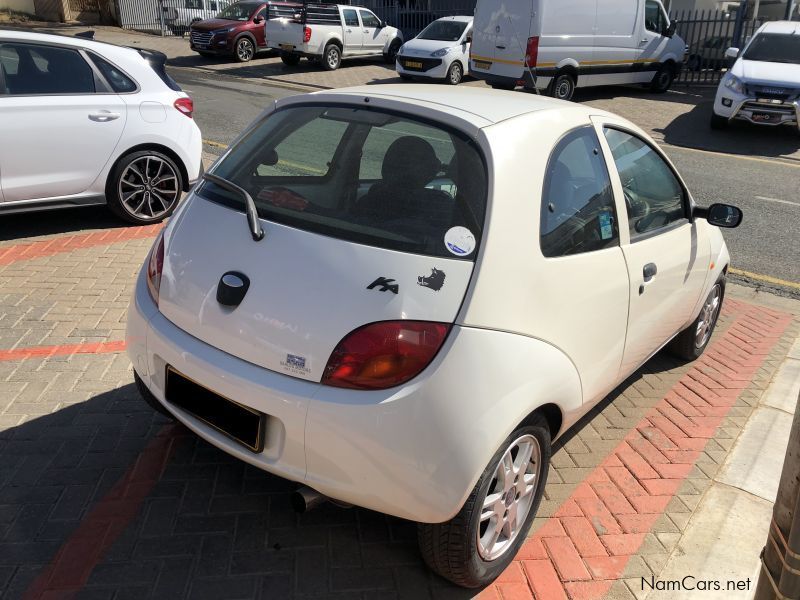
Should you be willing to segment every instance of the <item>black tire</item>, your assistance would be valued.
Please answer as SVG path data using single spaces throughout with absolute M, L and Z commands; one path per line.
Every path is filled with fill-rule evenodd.
M 517 428 L 504 442 L 492 458 L 459 513 L 452 520 L 438 524 L 418 524 L 418 541 L 421 553 L 428 566 L 436 573 L 458 585 L 469 588 L 476 588 L 490 583 L 508 566 L 525 540 L 540 503 L 546 482 L 551 453 L 550 427 L 542 417 L 536 416 L 528 423 Z M 524 436 L 531 436 L 537 441 L 539 450 L 536 479 L 538 483 L 534 491 L 528 514 L 512 539 L 497 557 L 485 561 L 479 549 L 479 536 L 481 532 L 481 515 L 486 494 L 498 484 L 496 475 L 500 462 L 507 450 Z M 511 497 L 510 502 L 504 502 L 507 514 L 515 499 Z M 514 491 L 513 487 L 507 491 Z
M 158 401 L 144 384 L 144 383 L 134 370 L 134 378 L 136 387 L 143 399 L 152 409 L 173 421 L 177 419 Z
M 155 150 L 146 150 L 133 152 L 123 156 L 114 167 L 109 175 L 106 185 L 106 199 L 109 210 L 121 219 L 137 225 L 145 225 L 158 223 L 170 216 L 177 206 L 185 188 L 184 177 L 180 168 L 172 158 Z M 158 177 L 152 173 L 144 175 L 152 178 L 153 182 L 141 182 L 135 181 L 136 185 L 121 182 L 124 176 L 129 181 L 126 171 L 133 162 L 146 161 L 149 157 L 156 166 L 158 161 L 164 163 L 165 173 L 162 178 L 170 177 L 169 182 L 165 181 L 161 183 L 155 181 Z M 136 206 L 130 206 L 123 201 L 123 190 L 131 190 L 138 187 L 143 188 L 136 193 L 148 196 L 140 214 L 135 211 Z M 151 215 L 146 214 L 149 206 Z M 162 198 L 167 201 L 162 203 Z M 147 191 L 143 190 L 147 185 Z
M 704 302 L 699 315 L 688 327 L 681 332 L 669 343 L 668 350 L 674 355 L 688 361 L 693 361 L 700 357 L 707 347 L 714 332 L 724 299 L 726 281 L 724 275 L 715 283 Z M 703 331 L 702 337 L 698 340 L 701 325 L 708 318 L 708 323 Z M 715 305 L 712 304 L 715 296 L 717 300 Z M 711 301 L 712 307 L 708 308 Z
M 494 89 L 500 90 L 513 91 L 516 87 L 514 83 L 506 83 L 494 82 L 489 85 Z
M 341 49 L 336 43 L 329 43 L 325 48 L 323 54 L 320 60 L 320 64 L 324 70 L 333 71 L 339 68 L 341 64 Z
M 463 79 L 463 68 L 459 61 L 454 61 L 448 70 L 445 81 L 451 85 L 458 85 Z
M 650 84 L 650 90 L 655 93 L 664 93 L 669 90 L 675 77 L 675 71 L 671 64 L 664 64 L 659 68 Z
M 244 63 L 248 62 L 254 58 L 256 53 L 256 47 L 252 39 L 246 36 L 242 36 L 235 41 L 233 56 L 237 62 Z
M 570 101 L 573 97 L 576 86 L 576 79 L 571 73 L 567 72 L 560 73 L 553 79 L 548 87 L 548 95 L 561 100 Z
M 710 122 L 710 127 L 715 130 L 721 130 L 727 128 L 729 122 L 727 118 L 718 115 L 712 111 Z
M 281 51 L 280 55 L 281 61 L 287 66 L 296 66 L 299 64 L 301 57 L 298 55 L 293 53 Z
M 402 43 L 399 39 L 394 39 L 390 44 L 387 52 L 383 54 L 384 60 L 387 64 L 391 64 L 395 63 L 397 55 Z

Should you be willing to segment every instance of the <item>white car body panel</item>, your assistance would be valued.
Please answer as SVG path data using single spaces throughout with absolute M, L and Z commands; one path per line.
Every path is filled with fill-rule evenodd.
M 457 60 L 461 65 L 464 77 L 469 74 L 469 61 L 470 45 L 466 40 L 472 33 L 472 17 L 445 17 L 438 20 L 454 20 L 468 22 L 467 27 L 459 40 L 455 42 L 414 38 L 404 44 L 396 62 L 396 71 L 401 74 L 406 74 L 411 76 L 435 79 L 442 79 L 446 78 L 451 65 Z M 441 59 L 441 64 L 426 71 L 408 70 L 403 67 L 403 58 L 418 58 L 437 58 Z M 432 53 L 449 47 L 449 52 L 441 57 L 432 57 Z
M 480 89 L 422 85 L 355 88 L 282 99 L 265 112 L 299 103 L 362 105 L 366 96 L 374 109 L 389 109 L 445 123 L 468 134 L 483 151 L 490 180 L 484 238 L 474 264 L 390 251 L 329 238 L 262 221 L 267 236 L 254 247 L 244 214 L 192 194 L 165 229 L 166 258 L 159 307 L 151 299 L 142 273 L 129 311 L 128 346 L 133 365 L 151 393 L 184 424 L 211 443 L 259 468 L 307 485 L 332 498 L 412 520 L 439 523 L 455 515 L 501 442 L 532 412 L 544 406 L 557 407 L 562 419 L 554 437 L 564 432 L 652 354 L 669 341 L 679 324 L 695 318 L 705 297 L 730 260 L 721 234 L 701 220 L 674 230 L 679 237 L 649 248 L 630 243 L 627 218 L 620 219 L 620 246 L 561 258 L 544 258 L 538 240 L 541 185 L 552 149 L 564 133 L 578 127 L 623 126 L 653 144 L 640 129 L 607 113 L 553 100 Z M 344 332 L 377 319 L 449 319 L 454 328 L 433 361 L 409 383 L 385 390 L 355 391 L 320 384 L 321 366 Z M 215 392 L 268 414 L 268 443 L 262 453 L 252 453 L 164 399 L 164 383 L 167 364 Z M 663 304 L 666 288 L 641 304 L 635 279 L 640 251 L 665 269 L 664 286 L 677 284 L 673 274 L 692 265 L 684 288 Z M 213 285 L 225 271 L 240 268 L 260 277 L 235 311 L 217 306 Z M 314 357 L 308 373 L 290 373 L 274 361 L 291 347 Z M 446 287 L 437 293 L 405 282 L 435 267 L 447 271 Z M 364 289 L 376 274 L 398 279 L 399 295 Z M 622 185 L 607 156 L 618 215 L 625 215 Z M 633 306 L 633 345 L 626 347 L 629 306 Z M 669 321 L 663 331 L 652 326 Z
M 800 128 L 800 64 L 778 63 L 745 59 L 744 55 L 752 42 L 760 33 L 800 36 L 800 23 L 784 21 L 767 22 L 759 28 L 719 84 L 716 95 L 713 110 L 714 114 L 731 120 L 738 119 L 765 125 L 780 125 L 786 123 L 793 123 Z M 733 76 L 745 84 L 745 89 L 739 92 L 725 85 Z M 757 113 L 773 114 L 778 117 L 768 122 L 759 121 L 756 117 Z M 772 93 L 773 89 L 784 93 L 777 95 Z M 779 95 L 782 101 L 775 102 Z M 770 92 L 766 94 L 760 94 L 764 91 Z
M 125 72 L 138 86 L 136 92 L 50 95 L 8 95 L 0 93 L 0 129 L 16 142 L 0 145 L 0 190 L 4 190 L 0 212 L 22 211 L 82 204 L 104 204 L 107 179 L 117 160 L 137 146 L 157 145 L 174 154 L 182 164 L 191 183 L 198 178 L 202 168 L 202 136 L 196 122 L 173 108 L 174 101 L 187 95 L 169 88 L 136 50 L 78 38 L 12 31 L 1 31 L 0 42 L 56 45 L 95 53 Z
M 660 65 L 669 64 L 678 69 L 682 63 L 686 43 L 676 34 L 671 39 L 645 29 L 644 9 L 646 0 L 513 0 L 499 5 L 491 0 L 479 0 L 476 7 L 470 69 L 473 76 L 492 82 L 509 83 L 524 82 L 527 87 L 533 87 L 532 76 L 536 79 L 535 86 L 545 90 L 556 73 L 566 68 L 577 74 L 577 87 L 650 82 Z M 524 63 L 528 38 L 539 36 L 537 69 L 529 70 Z M 662 12 L 665 23 L 669 22 L 660 0 L 655 0 Z

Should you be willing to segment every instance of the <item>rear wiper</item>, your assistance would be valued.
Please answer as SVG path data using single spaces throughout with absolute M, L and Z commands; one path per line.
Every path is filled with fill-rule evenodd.
M 238 195 L 244 199 L 245 205 L 245 210 L 251 235 L 254 241 L 259 241 L 263 239 L 265 235 L 264 231 L 260 224 L 257 209 L 254 201 L 250 194 L 244 189 L 233 183 L 225 179 L 211 173 L 206 173 L 201 177 L 205 180 Z

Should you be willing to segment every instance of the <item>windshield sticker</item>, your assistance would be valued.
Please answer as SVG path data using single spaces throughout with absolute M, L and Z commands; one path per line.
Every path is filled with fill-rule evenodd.
M 378 287 L 380 292 L 392 292 L 395 294 L 399 294 L 399 284 L 396 284 L 396 280 L 383 277 L 380 277 L 373 282 L 365 289 L 372 290 Z
M 311 373 L 310 369 L 306 367 L 306 358 L 298 355 L 286 354 L 286 360 L 280 363 L 284 370 L 295 375 L 307 375 Z
M 603 211 L 598 214 L 598 218 L 600 229 L 600 235 L 602 240 L 607 240 L 613 238 L 613 227 L 612 225 L 613 221 L 612 217 L 608 211 Z
M 418 285 L 429 288 L 437 292 L 442 289 L 446 276 L 444 272 L 435 268 L 432 268 L 432 272 L 430 276 L 418 276 Z
M 464 227 L 456 226 L 447 231 L 444 238 L 445 244 L 449 252 L 457 256 L 469 256 L 475 249 L 476 245 L 476 241 L 474 236 L 470 230 Z

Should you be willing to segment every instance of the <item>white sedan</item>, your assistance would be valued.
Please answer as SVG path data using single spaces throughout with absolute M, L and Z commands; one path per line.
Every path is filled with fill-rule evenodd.
M 104 204 L 120 217 L 135 224 L 157 223 L 171 214 L 183 194 L 201 174 L 202 137 L 192 117 L 193 101 L 164 70 L 165 56 L 160 53 L 110 45 L 83 38 L 0 30 L 0 130 L 5 143 L 0 144 L 0 214 Z
M 345 89 L 281 99 L 267 109 L 207 174 L 156 241 L 138 279 L 128 321 L 128 346 L 140 391 L 152 406 L 174 417 L 213 445 L 259 468 L 302 484 L 294 500 L 301 510 L 326 497 L 419 522 L 421 552 L 432 569 L 461 586 L 474 587 L 488 583 L 504 569 L 523 542 L 542 497 L 553 442 L 664 345 L 691 360 L 707 347 L 722 305 L 729 255 L 718 227 L 737 227 L 743 215 L 733 206 L 698 207 L 672 164 L 644 132 L 617 116 L 561 101 L 476 88 L 450 90 L 435 86 L 388 86 Z
M 419 77 L 430 79 L 442 79 L 453 85 L 457 85 L 468 72 L 469 54 L 472 35 L 472 26 L 473 18 L 468 16 L 452 16 L 441 18 L 431 23 L 420 33 L 401 47 L 396 60 L 396 72 L 404 79 Z

